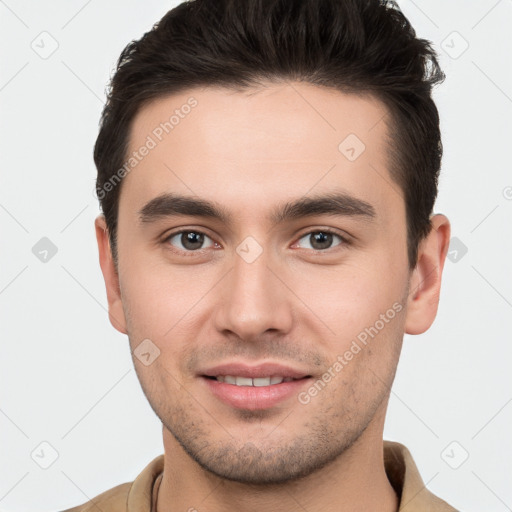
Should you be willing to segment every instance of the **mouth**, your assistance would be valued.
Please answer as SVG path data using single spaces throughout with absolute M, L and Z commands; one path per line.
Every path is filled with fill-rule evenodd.
M 255 366 L 249 366 L 242 364 L 227 364 L 206 370 L 198 375 L 201 381 L 206 387 L 206 392 L 230 407 L 235 409 L 256 410 L 269 409 L 275 406 L 284 404 L 295 397 L 305 387 L 311 385 L 312 375 L 295 369 L 276 364 L 262 364 Z
M 291 382 L 297 380 L 301 380 L 303 378 L 296 378 L 279 376 L 255 377 L 254 378 L 241 376 L 224 375 L 212 376 L 204 375 L 205 378 L 228 384 L 239 386 L 244 386 L 261 387 L 278 385 L 284 382 Z M 305 376 L 304 378 L 308 378 L 311 376 Z
M 301 390 L 305 387 L 311 385 L 311 376 L 296 379 L 276 376 L 273 379 L 275 383 L 271 383 L 272 377 L 253 378 L 226 376 L 213 377 L 209 376 L 202 376 L 201 380 L 206 386 L 209 393 L 224 404 L 236 409 L 255 410 L 271 409 L 273 407 L 284 404 L 297 397 Z M 233 377 L 234 383 L 229 383 L 229 377 Z

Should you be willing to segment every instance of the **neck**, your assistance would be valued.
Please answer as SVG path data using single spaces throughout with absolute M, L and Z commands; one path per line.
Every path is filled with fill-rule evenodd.
M 234 509 L 240 512 L 258 512 L 278 510 L 286 511 L 307 510 L 311 512 L 352 512 L 372 510 L 378 510 L 382 512 L 397 512 L 399 502 L 397 496 L 386 475 L 383 458 L 383 448 L 382 431 L 373 432 L 371 423 L 356 442 L 340 456 L 323 468 L 310 475 L 299 480 L 267 486 L 256 486 L 226 480 L 218 477 L 203 469 L 187 455 L 169 431 L 164 426 L 164 471 L 157 498 L 157 512 L 196 511 L 223 512 Z

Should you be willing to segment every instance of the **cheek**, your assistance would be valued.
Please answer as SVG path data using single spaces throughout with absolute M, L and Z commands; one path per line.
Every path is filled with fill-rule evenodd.
M 215 284 L 216 280 L 211 268 L 206 265 L 194 267 L 185 265 L 179 266 L 172 266 L 164 261 L 152 261 L 151 253 L 138 255 L 132 253 L 131 257 L 120 263 L 120 278 L 123 301 L 123 306 L 128 313 L 129 333 L 138 338 L 150 338 L 163 344 L 176 335 L 201 309 L 201 302 Z
M 403 276 L 397 271 L 396 264 L 387 266 L 382 262 L 372 265 L 370 261 L 361 261 L 325 269 L 311 270 L 306 279 L 302 279 L 302 284 L 297 291 L 297 295 L 304 298 L 304 302 L 314 314 L 310 312 L 306 315 L 312 324 L 323 323 L 331 335 L 341 342 L 350 341 L 366 328 L 371 326 L 396 303 L 402 300 Z M 394 314 L 393 310 L 390 315 Z

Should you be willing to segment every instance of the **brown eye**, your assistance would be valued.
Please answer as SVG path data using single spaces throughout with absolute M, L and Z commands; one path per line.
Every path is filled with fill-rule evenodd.
M 313 231 L 307 234 L 299 239 L 299 247 L 322 251 L 336 246 L 342 243 L 347 241 L 340 235 L 327 230 L 319 230 L 317 231 Z M 332 243 L 336 241 L 336 238 L 341 241 L 337 243 Z M 306 241 L 301 243 L 304 239 Z
M 178 249 L 188 252 L 200 250 L 214 245 L 212 240 L 206 235 L 198 231 L 189 230 L 172 234 L 165 240 Z M 206 240 L 210 241 L 209 245 L 203 246 Z

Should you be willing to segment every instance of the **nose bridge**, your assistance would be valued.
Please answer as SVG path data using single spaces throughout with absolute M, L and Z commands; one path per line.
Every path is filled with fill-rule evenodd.
M 246 240 L 239 245 L 233 257 L 233 267 L 224 283 L 223 299 L 219 305 L 220 310 L 217 316 L 217 329 L 222 330 L 229 330 L 235 333 L 242 339 L 249 339 L 259 336 L 269 329 L 281 331 L 289 331 L 292 321 L 290 299 L 285 289 L 270 269 L 274 266 L 269 253 L 251 240 Z

